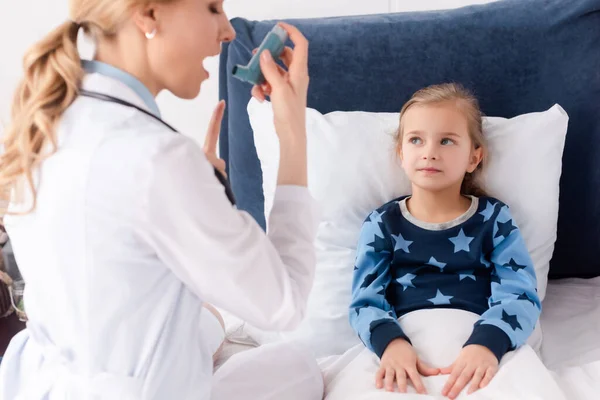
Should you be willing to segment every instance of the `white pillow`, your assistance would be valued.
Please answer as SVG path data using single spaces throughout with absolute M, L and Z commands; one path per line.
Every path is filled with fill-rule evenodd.
M 363 221 L 370 212 L 392 199 L 410 193 L 410 183 L 402 169 L 395 151 L 394 135 L 399 119 L 399 113 L 335 112 L 324 115 L 313 109 L 307 109 L 307 129 L 309 190 L 321 206 L 322 216 L 317 235 L 317 267 L 314 286 L 309 299 L 306 319 L 296 331 L 289 333 L 264 332 L 247 325 L 245 331 L 260 343 L 284 339 L 300 340 L 310 346 L 319 357 L 342 353 L 360 341 L 348 323 L 348 309 L 351 298 L 351 285 L 356 246 Z M 483 177 L 484 186 L 488 193 L 509 205 L 513 216 L 521 231 L 532 257 L 538 281 L 538 292 L 541 299 L 545 296 L 550 262 L 556 238 L 558 212 L 559 182 L 562 166 L 562 156 L 568 122 L 568 115 L 558 104 L 545 112 L 528 114 L 509 119 L 489 117 L 484 118 L 484 132 L 488 142 L 490 155 L 488 167 Z M 274 130 L 271 104 L 250 99 L 248 110 L 258 156 L 262 167 L 266 217 L 269 213 L 275 192 L 279 159 L 279 142 Z M 538 327 L 529 342 L 535 349 L 541 344 L 541 332 Z

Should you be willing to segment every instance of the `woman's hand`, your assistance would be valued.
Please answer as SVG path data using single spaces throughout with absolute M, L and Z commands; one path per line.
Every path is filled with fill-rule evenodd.
M 203 303 L 203 307 L 206 309 L 216 317 L 220 324 L 222 328 L 222 329 L 224 333 L 226 329 L 224 320 L 222 316 L 219 312 L 215 307 L 208 303 Z M 224 340 L 220 345 L 218 349 L 214 352 L 213 357 L 213 362 L 217 361 L 220 355 L 222 349 L 224 345 Z
M 278 185 L 286 185 L 307 186 L 307 180 L 306 110 L 308 86 L 309 82 L 308 69 L 308 42 L 299 30 L 293 26 L 285 23 L 278 24 L 287 31 L 294 45 L 294 49 L 286 47 L 280 57 L 288 69 L 287 72 L 275 63 L 269 51 L 261 53 L 260 66 L 266 81 L 264 85 L 253 87 L 252 94 L 260 101 L 264 101 L 265 96 L 270 96 L 273 109 L 275 130 L 279 138 L 280 152 L 280 160 L 278 176 Z
M 285 47 L 280 57 L 288 70 L 281 68 L 273 59 L 269 51 L 264 51 L 261 55 L 260 64 L 262 73 L 265 77 L 266 83 L 252 87 L 252 95 L 260 101 L 265 101 L 266 95 L 270 97 L 273 106 L 275 129 L 281 141 L 297 135 L 305 136 L 307 94 L 309 82 L 308 67 L 308 41 L 296 27 L 285 23 L 278 24 L 287 31 L 291 40 L 294 44 L 293 50 L 289 47 Z
M 217 156 L 217 145 L 219 137 L 221 123 L 226 105 L 224 100 L 221 100 L 216 107 L 211 118 L 206 136 L 203 150 L 209 162 L 226 178 L 227 178 L 225 161 L 221 159 Z
M 412 345 L 404 339 L 395 339 L 388 345 L 383 354 L 381 359 L 380 368 L 376 375 L 376 386 L 380 389 L 385 386 L 386 391 L 394 391 L 394 384 L 396 381 L 399 393 L 406 393 L 407 389 L 407 381 L 410 380 L 418 393 L 423 394 L 427 393 L 422 381 L 421 376 L 434 376 L 440 373 L 439 369 L 432 368 L 424 364 L 418 357 Z
M 450 374 L 450 377 L 443 389 L 442 395 L 447 396 L 451 399 L 456 398 L 467 384 L 471 383 L 468 392 L 470 394 L 481 388 L 487 386 L 498 371 L 498 359 L 487 347 L 479 345 L 469 345 L 464 347 L 456 360 L 451 366 L 441 369 L 441 374 Z

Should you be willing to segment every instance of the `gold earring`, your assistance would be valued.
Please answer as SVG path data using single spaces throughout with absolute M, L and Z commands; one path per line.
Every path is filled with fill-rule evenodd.
M 149 40 L 153 39 L 156 35 L 157 31 L 156 28 L 151 31 L 153 32 L 149 32 L 145 33 L 146 38 Z

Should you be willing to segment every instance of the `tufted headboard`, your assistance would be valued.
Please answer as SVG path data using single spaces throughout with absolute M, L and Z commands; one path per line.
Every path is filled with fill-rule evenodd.
M 520 114 L 546 110 L 556 103 L 562 105 L 571 117 L 563 160 L 557 244 L 551 265 L 550 278 L 600 276 L 600 0 L 504 0 L 498 2 L 448 11 L 421 12 L 349 17 L 291 20 L 310 41 L 309 71 L 311 78 L 307 105 L 322 112 L 342 111 L 398 112 L 401 106 L 416 90 L 431 84 L 452 81 L 460 82 L 475 92 L 486 115 L 510 118 Z M 220 97 L 227 100 L 228 106 L 223 122 L 220 145 L 221 154 L 227 161 L 232 186 L 240 208 L 249 211 L 264 228 L 262 177 L 246 109 L 250 96 L 250 85 L 232 78 L 231 71 L 234 65 L 248 63 L 253 48 L 257 47 L 276 21 L 253 21 L 238 18 L 231 20 L 237 32 L 237 39 L 223 48 L 220 67 Z

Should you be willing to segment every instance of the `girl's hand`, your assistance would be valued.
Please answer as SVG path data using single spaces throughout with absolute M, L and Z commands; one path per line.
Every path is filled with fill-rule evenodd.
M 376 386 L 380 389 L 385 386 L 386 391 L 394 391 L 394 384 L 396 381 L 399 393 L 406 393 L 407 389 L 407 381 L 410 380 L 418 393 L 423 394 L 427 393 L 422 381 L 421 376 L 434 376 L 440 373 L 439 369 L 432 368 L 424 364 L 418 357 L 412 345 L 403 339 L 394 339 L 387 347 L 382 356 L 380 367 L 376 375 Z
M 441 369 L 441 374 L 450 374 L 450 377 L 443 389 L 442 395 L 447 396 L 451 399 L 456 398 L 467 384 L 471 383 L 468 392 L 470 394 L 481 388 L 487 386 L 498 371 L 498 360 L 494 354 L 486 347 L 479 345 L 469 345 L 464 347 L 456 360 L 451 366 Z

